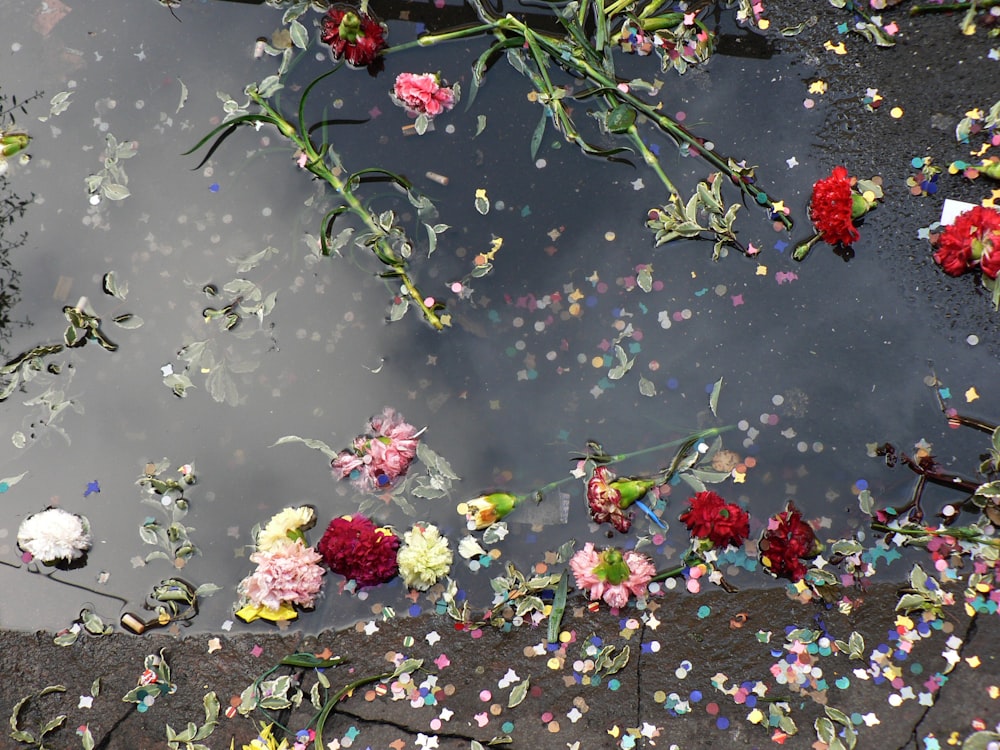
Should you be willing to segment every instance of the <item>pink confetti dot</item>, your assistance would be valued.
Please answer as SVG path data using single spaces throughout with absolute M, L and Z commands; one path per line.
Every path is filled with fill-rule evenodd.
M 553 714 L 550 712 L 544 712 L 541 716 L 541 721 L 546 724 L 553 720 Z
M 815 101 L 808 98 L 804 100 L 803 104 L 804 108 L 808 109 L 812 109 L 815 105 Z
M 479 696 L 481 701 L 486 702 L 491 701 L 492 697 L 491 691 L 485 689 L 480 692 Z
M 429 725 L 432 730 L 437 731 L 441 730 L 442 722 L 437 717 L 431 721 Z

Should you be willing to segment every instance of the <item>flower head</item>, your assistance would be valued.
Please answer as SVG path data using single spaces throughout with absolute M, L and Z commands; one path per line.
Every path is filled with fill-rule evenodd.
M 603 598 L 611 607 L 622 607 L 627 603 L 630 596 L 645 597 L 647 584 L 656 571 L 653 563 L 643 554 L 631 550 L 623 552 L 615 548 L 610 548 L 600 552 L 595 551 L 593 543 L 588 542 L 582 550 L 578 550 L 569 561 L 578 588 L 589 591 L 590 600 L 595 601 Z
M 831 245 L 850 245 L 861 237 L 853 223 L 855 207 L 851 181 L 846 168 L 842 166 L 836 166 L 830 176 L 819 180 L 814 184 L 809 212 L 810 218 L 824 241 Z
M 386 407 L 381 414 L 371 418 L 368 424 L 368 432 L 355 438 L 351 448 L 340 452 L 331 464 L 335 474 L 342 478 L 351 478 L 359 486 L 369 489 L 386 489 L 401 476 L 405 474 L 416 455 L 421 431 L 406 422 L 393 409 Z
M 758 543 L 761 563 L 774 577 L 784 577 L 796 582 L 805 577 L 807 570 L 802 560 L 812 558 L 819 554 L 822 546 L 816 538 L 812 527 L 803 521 L 801 512 L 789 501 L 785 510 L 770 518 L 767 526 Z
M 337 517 L 331 521 L 318 545 L 318 550 L 332 571 L 354 580 L 362 587 L 381 584 L 396 576 L 398 569 L 396 558 L 400 543 L 399 537 L 386 528 L 376 527 L 373 521 L 362 515 Z
M 302 531 L 312 527 L 315 523 L 315 513 L 312 507 L 306 506 L 287 507 L 272 517 L 256 536 L 257 549 L 263 551 L 269 551 L 279 544 L 286 543 L 302 536 Z
M 272 550 L 254 552 L 249 559 L 258 565 L 253 574 L 243 580 L 239 587 L 239 593 L 252 604 L 272 610 L 278 610 L 285 604 L 311 607 L 321 588 L 324 569 L 318 564 L 323 557 L 311 548 L 304 545 L 301 538 L 288 543 L 276 545 Z
M 54 564 L 62 560 L 69 561 L 79 558 L 91 547 L 90 525 L 85 517 L 70 513 L 60 508 L 53 507 L 31 515 L 23 520 L 18 530 L 17 541 L 22 551 L 47 564 Z
M 937 250 L 933 258 L 948 275 L 958 276 L 978 265 L 989 279 L 996 279 L 1000 269 L 1000 211 L 994 208 L 976 206 L 956 217 L 952 224 L 945 227 L 937 242 Z
M 449 547 L 447 538 L 441 535 L 437 527 L 429 524 L 415 524 L 410 531 L 405 532 L 402 545 L 397 556 L 400 575 L 408 587 L 423 591 L 429 588 L 449 572 L 453 558 L 453 553 Z
M 341 6 L 331 8 L 324 17 L 321 24 L 321 40 L 331 47 L 334 57 L 338 60 L 342 58 L 354 67 L 364 67 L 372 64 L 377 58 L 380 51 L 386 46 L 385 35 L 387 31 L 386 27 L 371 15 L 359 11 L 353 8 Z
M 728 545 L 741 546 L 749 535 L 749 516 L 739 505 L 725 502 L 716 492 L 707 491 L 698 493 L 688 500 L 690 507 L 679 519 L 687 526 L 693 538 L 709 540 L 714 547 L 723 547 Z
M 606 466 L 597 466 L 587 484 L 587 498 L 592 518 L 597 524 L 609 522 L 620 532 L 625 533 L 630 530 L 632 514 L 623 511 L 647 494 L 656 484 L 654 480 L 616 478 L 615 474 Z
M 410 113 L 417 115 L 423 114 L 430 118 L 452 109 L 458 98 L 456 89 L 441 85 L 441 78 L 435 73 L 416 74 L 410 73 L 402 73 L 397 76 L 392 94 L 393 101 L 399 106 L 403 107 Z
M 497 492 L 475 498 L 459 505 L 459 512 L 465 515 L 470 529 L 483 529 L 505 518 L 524 498 L 507 493 Z

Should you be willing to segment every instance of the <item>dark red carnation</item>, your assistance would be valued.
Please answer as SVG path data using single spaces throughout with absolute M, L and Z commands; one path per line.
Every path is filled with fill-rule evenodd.
M 362 587 L 378 585 L 395 577 L 398 571 L 397 554 L 400 544 L 399 538 L 388 529 L 376 527 L 374 522 L 361 514 L 333 519 L 316 547 L 332 571 L 354 580 Z
M 830 176 L 819 180 L 814 184 L 809 212 L 812 221 L 816 229 L 822 236 L 823 241 L 831 245 L 850 245 L 861 237 L 854 225 L 852 216 L 854 205 L 851 183 L 846 167 L 836 166 Z
M 711 491 L 703 491 L 688 499 L 690 508 L 680 516 L 679 520 L 685 523 L 693 538 L 710 540 L 715 547 L 724 547 L 728 545 L 741 546 L 749 535 L 749 515 L 739 506 L 725 501 L 717 494 Z
M 803 521 L 801 512 L 790 501 L 784 511 L 770 518 L 767 527 L 758 543 L 761 563 L 772 575 L 789 579 L 794 582 L 801 580 L 806 574 L 807 570 L 802 560 L 815 557 L 819 553 L 820 545 L 811 526 Z
M 331 47 L 334 57 L 338 60 L 342 58 L 354 67 L 363 67 L 371 65 L 377 58 L 380 51 L 386 47 L 385 35 L 386 27 L 375 18 L 350 7 L 332 7 L 323 18 L 321 26 L 321 40 Z
M 957 217 L 951 225 L 945 227 L 937 242 L 937 250 L 933 258 L 948 275 L 958 276 L 979 264 L 987 277 L 995 279 L 1000 271 L 1000 211 L 994 208 L 976 206 Z
M 624 511 L 620 505 L 621 492 L 612 485 L 617 476 L 605 466 L 597 466 L 587 485 L 587 497 L 592 519 L 599 524 L 609 522 L 621 533 L 627 533 L 631 526 L 632 514 Z

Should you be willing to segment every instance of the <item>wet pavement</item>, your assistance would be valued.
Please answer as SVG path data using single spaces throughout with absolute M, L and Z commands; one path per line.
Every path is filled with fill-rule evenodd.
M 513 748 L 819 747 L 815 722 L 825 716 L 846 747 L 851 732 L 842 732 L 845 721 L 857 735 L 857 747 L 926 750 L 955 746 L 978 730 L 1000 731 L 1000 623 L 995 613 L 968 614 L 960 582 L 952 587 L 957 602 L 926 622 L 894 612 L 900 584 L 889 581 L 849 593 L 857 604 L 849 615 L 818 601 L 799 602 L 782 589 L 669 594 L 652 599 L 646 610 L 592 608 L 571 596 L 557 644 L 546 643 L 547 620 L 502 630 L 458 630 L 446 614 L 368 621 L 348 630 L 307 637 L 291 631 L 173 635 L 154 630 L 141 636 L 82 637 L 73 647 L 54 646 L 51 634 L 0 632 L 0 712 L 5 718 L 24 697 L 35 696 L 18 711 L 17 728 L 32 733 L 59 714 L 66 720 L 45 739 L 47 748 L 81 747 L 78 729 L 87 726 L 97 748 L 167 748 L 167 725 L 178 731 L 204 721 L 203 696 L 213 690 L 223 708 L 218 725 L 203 743 L 215 750 L 251 741 L 264 715 L 225 715 L 247 686 L 292 652 L 344 657 L 344 664 L 324 670 L 331 694 L 357 679 L 394 672 L 405 659 L 423 660 L 420 668 L 359 687 L 329 715 L 323 735 L 327 748 L 468 748 L 509 737 Z M 998 40 L 960 34 L 958 16 L 887 14 L 899 27 L 897 47 L 882 51 L 855 35 L 838 36 L 836 25 L 847 17 L 823 1 L 766 3 L 773 30 L 816 17 L 793 41 L 800 54 L 816 58 L 832 93 L 847 102 L 829 121 L 823 147 L 858 174 L 880 174 L 887 186 L 885 203 L 865 228 L 865 249 L 900 267 L 897 289 L 886 291 L 912 304 L 929 304 L 940 312 L 942 331 L 960 338 L 973 329 L 996 354 L 996 317 L 969 278 L 943 285 L 926 243 L 916 239 L 916 230 L 938 219 L 941 197 L 912 197 L 905 186 L 914 156 L 933 155 L 939 165 L 967 155 L 954 138 L 954 125 L 972 106 L 989 106 L 1000 89 L 1000 61 L 989 57 Z M 137 686 L 147 657 L 163 650 L 175 688 L 141 710 L 121 697 Z M 305 727 L 317 710 L 308 702 L 317 671 L 306 668 L 282 671 L 297 676 L 306 695 L 301 707 L 272 714 L 292 731 Z M 946 197 L 979 202 L 996 185 L 951 177 Z M 858 104 L 870 88 L 880 91 L 887 106 L 868 113 Z M 5 727 L 0 747 L 30 747 L 13 739 Z M 902 581 L 907 570 L 897 565 L 888 572 Z M 49 685 L 62 685 L 66 690 L 38 696 Z M 845 56 L 824 47 L 845 42 Z

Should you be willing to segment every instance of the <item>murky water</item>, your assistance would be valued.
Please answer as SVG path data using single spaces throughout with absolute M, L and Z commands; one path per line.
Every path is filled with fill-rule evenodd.
M 26 3 L 6 2 L 0 39 L 6 95 L 45 92 L 17 122 L 33 134 L 33 162 L 10 173 L 10 188 L 36 201 L 13 228 L 29 235 L 10 260 L 21 273 L 22 299 L 10 316 L 31 322 L 9 328 L 4 358 L 63 337 L 63 307 L 86 297 L 119 350 L 107 352 L 94 342 L 54 357 L 62 372 L 38 377 L 0 406 L 0 477 L 26 474 L 0 501 L 1 625 L 5 628 L 63 628 L 87 605 L 116 621 L 120 602 L 39 579 L 17 565 L 16 530 L 22 518 L 53 503 L 89 517 L 96 541 L 84 567 L 54 576 L 124 598 L 135 611 L 156 582 L 177 572 L 166 560 L 150 559 L 138 527 L 163 511 L 144 503 L 137 481 L 148 462 L 193 463 L 198 476 L 185 522 L 199 551 L 179 574 L 197 584 L 213 581 L 223 589 L 204 602 L 195 628 L 217 629 L 230 619 L 236 584 L 253 568 L 246 558 L 251 528 L 288 504 L 312 503 L 321 521 L 356 511 L 363 498 L 350 484 L 332 480 L 326 457 L 301 445 L 272 445 L 284 434 L 318 438 L 339 450 L 386 404 L 427 430 L 424 440 L 462 476 L 447 499 L 411 499 L 415 517 L 379 500 L 375 515 L 402 530 L 418 518 L 438 524 L 454 543 L 466 532 L 455 505 L 488 489 L 522 492 L 568 476 L 570 454 L 594 438 L 615 454 L 638 450 L 707 426 L 737 425 L 724 435 L 725 446 L 757 461 L 741 483 L 722 484 L 720 494 L 746 504 L 758 523 L 791 498 L 838 537 L 857 528 L 856 481 L 865 478 L 882 500 L 905 498 L 912 478 L 866 457 L 866 442 L 938 440 L 941 454 L 975 455 L 978 437 L 947 431 L 925 377 L 933 371 L 954 389 L 965 390 L 991 364 L 987 352 L 944 339 L 926 312 L 901 301 L 891 269 L 864 251 L 847 264 L 824 249 L 799 266 L 789 259 L 790 245 L 805 233 L 778 233 L 756 208 L 743 213 L 740 238 L 762 249 L 755 261 L 733 254 L 713 265 L 710 243 L 679 243 L 656 249 L 642 221 L 666 196 L 650 170 L 586 158 L 549 129 L 534 160 L 528 146 L 541 112 L 523 80 L 504 64 L 495 66 L 468 112 L 464 102 L 424 136 L 402 134 L 409 121 L 386 94 L 397 72 L 433 70 L 464 85 L 482 39 L 393 55 L 378 78 L 347 69 L 332 76 L 315 104 L 332 117 L 369 122 L 333 126 L 333 144 L 351 170 L 375 165 L 403 173 L 434 200 L 448 229 L 431 259 L 414 264 L 424 291 L 448 298 L 456 326 L 437 335 L 410 313 L 402 322 L 384 324 L 390 292 L 374 275 L 378 264 L 360 251 L 329 260 L 316 257 L 302 237 L 318 232 L 317 189 L 273 132 L 239 130 L 198 170 L 200 156 L 182 156 L 223 114 L 217 91 L 243 102 L 243 86 L 275 71 L 275 60 L 252 58 L 254 41 L 280 27 L 280 13 L 264 6 L 186 2 L 176 15 L 151 0 L 143 3 L 81 3 L 57 20 Z M 802 218 L 812 183 L 835 163 L 813 138 L 826 113 L 801 108 L 803 70 L 779 53 L 767 59 L 718 55 L 683 78 L 657 72 L 653 57 L 625 64 L 662 81 L 663 108 L 728 154 L 755 164 L 764 183 Z M 489 578 L 508 560 L 525 570 L 568 539 L 601 541 L 604 532 L 589 527 L 581 482 L 573 480 L 536 507 L 519 509 L 491 567 L 474 572 L 456 557 L 455 575 L 477 607 L 490 601 Z M 323 602 L 293 625 L 311 631 L 367 618 L 380 603 L 404 611 L 430 606 L 426 597 L 412 603 L 399 580 L 357 597 L 330 576 Z M 277 296 L 273 312 L 229 331 L 204 322 L 205 284 L 221 287 L 240 277 Z M 122 160 L 131 196 L 90 204 L 85 179 L 102 170 L 107 134 L 137 145 L 135 156 Z M 649 140 L 684 193 L 706 174 L 704 165 L 653 133 Z M 219 367 L 203 359 L 188 370 L 194 386 L 180 399 L 164 384 L 164 372 L 183 372 L 182 348 L 204 340 Z M 448 291 L 495 236 L 504 238 L 491 275 L 470 281 L 466 300 Z M 289 82 L 303 86 L 330 65 L 309 55 L 296 66 Z M 672 455 L 668 451 L 621 464 L 622 473 L 655 471 Z M 635 364 L 621 380 L 609 379 L 616 340 Z M 407 204 L 385 186 L 371 185 L 364 193 L 404 212 Z M 129 287 L 124 301 L 102 293 L 102 278 L 110 271 Z M 390 42 L 413 38 L 416 25 L 390 19 Z M 675 519 L 688 493 L 673 486 L 664 518 Z M 643 293 L 634 279 L 641 264 L 652 264 L 653 290 Z M 684 527 L 669 530 L 660 551 L 684 548 Z M 126 312 L 143 318 L 142 327 L 122 330 L 109 320 Z M 709 413 L 708 390 L 723 377 L 717 420 Z M 486 189 L 492 208 L 484 217 L 473 209 L 476 190 Z M 760 572 L 734 575 L 740 586 L 770 585 Z M 277 252 L 242 272 L 238 262 L 270 247 Z M 49 117 L 48 101 L 69 91 L 66 111 Z M 73 405 L 51 416 L 42 396 Z M 448 177 L 446 186 L 426 178 L 427 171 Z

